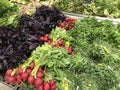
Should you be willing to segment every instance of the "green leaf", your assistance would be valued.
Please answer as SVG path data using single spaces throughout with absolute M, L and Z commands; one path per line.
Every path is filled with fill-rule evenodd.
M 53 67 L 54 63 L 53 62 L 49 62 L 48 65 L 49 68 Z
M 67 64 L 65 65 L 70 64 L 71 64 L 71 63 L 70 59 L 64 58 L 63 60 L 64 64 Z

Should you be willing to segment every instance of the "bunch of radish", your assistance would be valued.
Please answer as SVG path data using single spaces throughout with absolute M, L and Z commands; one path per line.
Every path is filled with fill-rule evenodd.
M 74 27 L 75 23 L 75 19 L 73 18 L 66 18 L 64 22 L 58 24 L 58 26 L 66 30 L 70 30 Z
M 31 62 L 29 66 L 30 67 L 27 67 L 25 71 L 24 71 L 23 67 L 19 67 L 14 70 L 10 69 L 7 70 L 4 79 L 5 77 L 6 82 L 13 85 L 19 85 L 23 83 L 27 83 L 27 84 L 36 88 L 36 90 L 56 90 L 56 85 L 54 80 L 45 81 L 44 74 L 45 74 L 45 70 L 42 68 L 40 66 L 36 73 L 36 77 L 35 78 L 32 74 L 32 72 L 35 67 L 35 63 L 33 62 Z
M 44 42 L 48 42 L 47 43 L 52 45 L 52 48 L 56 47 L 63 48 L 67 50 L 68 50 L 68 54 L 70 54 L 71 55 L 73 51 L 73 49 L 68 46 L 66 46 L 64 45 L 65 41 L 62 39 L 58 40 L 56 44 L 51 43 L 54 42 L 54 41 L 49 38 L 49 34 L 45 34 L 45 35 L 40 37 L 39 40 Z
M 47 42 L 49 44 L 53 43 L 51 42 L 53 41 L 49 38 L 49 34 L 45 34 L 44 36 L 39 37 L 39 40 L 43 42 Z
M 63 48 L 65 49 L 69 52 L 67 53 L 71 55 L 73 51 L 73 49 L 71 47 L 67 46 L 64 45 L 64 42 L 66 42 L 62 39 L 61 39 L 57 41 L 57 44 L 52 45 L 53 49 L 54 47 Z

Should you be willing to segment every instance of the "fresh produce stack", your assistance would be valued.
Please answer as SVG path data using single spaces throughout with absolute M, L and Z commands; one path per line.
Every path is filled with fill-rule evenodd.
M 120 60 L 119 51 L 120 53 L 119 46 L 119 24 L 117 27 L 112 24 L 112 22 L 108 21 L 103 21 L 99 22 L 94 18 L 85 18 L 81 20 L 76 21 L 76 24 L 74 19 L 70 18 L 65 18 L 67 19 L 63 22 L 58 24 L 59 27 L 57 27 L 51 31 L 51 33 L 39 37 L 40 42 L 41 41 L 46 43 L 40 47 L 39 45 L 35 50 L 34 50 L 29 58 L 22 64 L 20 64 L 18 68 L 10 69 L 8 69 L 4 77 L 8 83 L 9 83 L 17 85 L 27 85 L 27 87 L 31 88 L 35 88 L 38 90 L 74 90 L 78 89 L 87 90 L 91 89 L 92 90 L 107 90 L 105 89 L 112 90 L 117 90 L 119 89 L 120 77 L 119 79 L 120 73 L 119 68 Z M 67 26 L 71 25 L 75 23 L 75 26 L 70 30 L 65 30 L 66 26 Z M 54 82 L 54 85 L 51 86 L 51 82 Z M 17 78 L 16 76 L 21 76 L 21 78 Z M 11 81 L 11 78 L 15 78 L 13 79 Z M 68 25 L 66 23 L 67 20 L 68 24 Z M 31 68 L 31 66 L 33 67 L 35 68 Z M 10 70 L 11 72 L 8 71 Z
M 46 34 L 38 38 L 41 42 L 45 42 L 45 44 L 40 47 L 39 45 L 32 53 L 32 56 L 25 61 L 25 63 L 21 64 L 18 68 L 10 69 L 7 70 L 5 75 L 4 77 L 7 82 L 11 84 L 18 85 L 22 84 L 24 83 L 28 85 L 32 88 L 36 88 L 38 90 L 56 90 L 57 86 L 55 85 L 59 83 L 57 82 L 55 82 L 55 77 L 51 76 L 53 75 L 58 77 L 56 79 L 60 77 L 59 74 L 57 76 L 57 72 L 59 72 L 63 70 L 63 69 L 68 67 L 68 66 L 71 62 L 70 58 L 70 54 L 71 56 L 73 51 L 72 49 L 69 45 L 65 43 L 65 41 L 69 42 L 71 37 L 67 36 L 66 31 L 61 29 L 62 28 L 56 27 L 51 33 L 49 37 L 49 34 Z M 70 27 L 68 26 L 75 23 L 75 20 L 71 18 L 66 18 L 66 22 L 69 24 L 65 24 L 68 29 Z M 59 25 L 61 24 L 60 22 Z M 54 66 L 54 70 L 53 68 Z M 58 81 L 60 81 L 59 79 Z
M 3 74 L 6 70 L 6 69 L 16 67 L 21 62 L 23 62 L 23 60 L 28 58 L 33 50 L 38 46 L 42 45 L 44 43 L 40 41 L 39 42 L 39 37 L 46 34 L 46 33 L 50 33 L 52 29 L 56 27 L 58 23 L 62 22 L 65 18 L 65 17 L 61 12 L 54 8 L 50 8 L 46 6 L 41 6 L 41 7 L 36 9 L 36 11 L 32 16 L 25 14 L 21 16 L 20 15 L 19 22 L 19 27 L 15 28 L 12 26 L 1 26 L 0 29 L 0 69 Z

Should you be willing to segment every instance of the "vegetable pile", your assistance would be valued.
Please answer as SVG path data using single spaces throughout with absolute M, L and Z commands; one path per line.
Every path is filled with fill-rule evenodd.
M 21 16 L 19 20 L 19 27 L 15 28 L 14 28 L 11 26 L 1 26 L 0 29 L 0 69 L 3 74 L 6 70 L 6 69 L 15 67 L 21 62 L 25 59 L 27 59 L 30 55 L 32 51 L 33 50 L 38 46 L 42 45 L 44 43 L 40 41 L 39 42 L 39 37 L 47 33 L 50 33 L 52 29 L 56 27 L 58 23 L 62 22 L 65 18 L 65 17 L 61 12 L 54 8 L 45 6 L 40 6 L 42 7 L 37 8 L 35 14 L 34 14 L 31 16 L 30 16 L 26 14 Z
M 74 27 L 75 21 L 75 19 L 71 18 L 66 18 L 64 22 L 58 24 L 58 26 L 66 30 L 70 30 Z
M 56 90 L 56 84 L 54 80 L 58 78 L 58 82 L 59 80 L 60 82 L 59 78 L 61 78 L 57 72 L 61 71 L 65 68 L 67 68 L 71 61 L 70 58 L 71 53 L 72 55 L 72 48 L 68 47 L 70 46 L 66 44 L 65 45 L 64 40 L 69 42 L 70 38 L 71 37 L 67 36 L 66 31 L 61 29 L 61 28 L 56 27 L 54 31 L 53 29 L 50 35 L 46 34 L 45 35 L 40 37 L 40 39 L 43 43 L 45 39 L 45 44 L 40 47 L 39 45 L 36 49 L 36 50 L 33 51 L 31 57 L 26 60 L 25 63 L 21 64 L 20 67 L 12 69 L 8 69 L 6 72 L 5 77 L 4 77 L 6 81 L 10 84 L 13 84 L 18 85 L 23 83 L 27 83 L 25 84 L 32 86 L 31 88 L 35 88 L 34 87 L 38 90 Z M 52 40 L 52 42 L 50 43 L 48 43 L 48 40 Z M 56 36 L 56 33 L 60 35 Z M 53 76 L 53 75 L 57 77 L 56 78 L 54 77 Z M 20 78 L 17 77 L 19 76 Z M 41 39 L 42 38 L 44 39 Z M 12 79 L 13 78 L 15 79 Z M 47 88 L 49 89 L 46 89 Z
M 18 68 L 10 69 L 11 71 L 9 75 L 7 75 L 9 68 L 5 74 L 5 78 L 8 83 L 12 83 L 9 81 L 9 77 L 14 77 L 15 79 L 14 83 L 11 84 L 17 84 L 18 80 L 15 76 L 21 75 L 21 82 L 17 85 L 22 85 L 26 84 L 28 88 L 35 88 L 38 90 L 51 90 L 51 87 L 52 88 L 51 84 L 51 80 L 55 82 L 53 90 L 77 90 L 75 89 L 87 90 L 119 90 L 120 88 L 119 86 L 120 82 L 120 73 L 119 69 L 120 59 L 119 36 L 120 34 L 119 29 L 119 25 L 117 26 L 113 25 L 111 21 L 107 21 L 109 20 L 99 22 L 94 18 L 85 18 L 81 20 L 77 20 L 74 26 L 71 30 L 65 30 L 65 28 L 60 26 L 60 22 L 58 25 L 59 27 L 57 27 L 50 32 L 50 34 L 46 34 L 42 36 L 38 37 L 40 41 L 44 42 L 44 43 L 41 47 L 39 46 L 34 50 L 33 51 L 29 58 L 22 64 L 20 64 Z M 39 80 L 38 87 L 35 83 L 37 78 L 40 78 L 41 82 Z M 38 75 L 38 73 L 41 69 L 45 72 L 43 73 Z M 18 73 L 19 67 L 22 72 L 21 74 Z M 25 79 L 23 76 L 24 73 L 27 73 Z M 32 63 L 34 67 L 34 68 L 30 69 Z M 64 19 L 66 20 L 62 23 L 65 23 L 67 19 Z M 71 53 L 69 53 L 70 48 L 71 49 Z M 41 79 L 39 75 L 43 77 Z M 69 18 L 70 20 L 73 18 Z M 47 86 L 45 86 L 46 84 L 47 82 Z M 48 89 L 44 88 L 47 87 Z
M 6 72 L 5 76 L 5 80 L 10 84 L 19 85 L 24 82 L 25 82 L 30 85 L 31 89 L 33 86 L 38 90 L 55 90 L 56 89 L 56 85 L 54 80 L 50 80 L 49 82 L 44 81 L 44 78 L 45 70 L 44 70 L 41 68 L 39 68 L 36 74 L 36 78 L 32 76 L 31 77 L 31 72 L 32 74 L 33 70 L 36 66 L 34 65 L 37 65 L 33 62 L 31 63 L 30 64 L 28 68 L 27 66 L 27 68 L 23 73 L 23 71 L 22 67 L 18 67 L 16 70 L 16 74 L 13 76 L 10 75 L 14 73 L 15 72 L 11 69 L 8 69 Z

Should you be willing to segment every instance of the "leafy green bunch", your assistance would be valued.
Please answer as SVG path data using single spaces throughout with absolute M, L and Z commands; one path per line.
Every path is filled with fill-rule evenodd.
M 17 5 L 13 3 L 9 2 L 11 1 L 5 0 L 0 0 L 0 26 L 7 25 L 14 23 L 15 24 L 12 24 L 16 26 L 17 22 L 16 20 L 19 15 L 18 14 L 19 9 Z
M 15 4 L 11 3 L 7 0 L 0 0 L 0 10 L 1 14 L 0 12 L 0 17 L 5 17 L 6 15 L 17 11 L 17 6 Z

